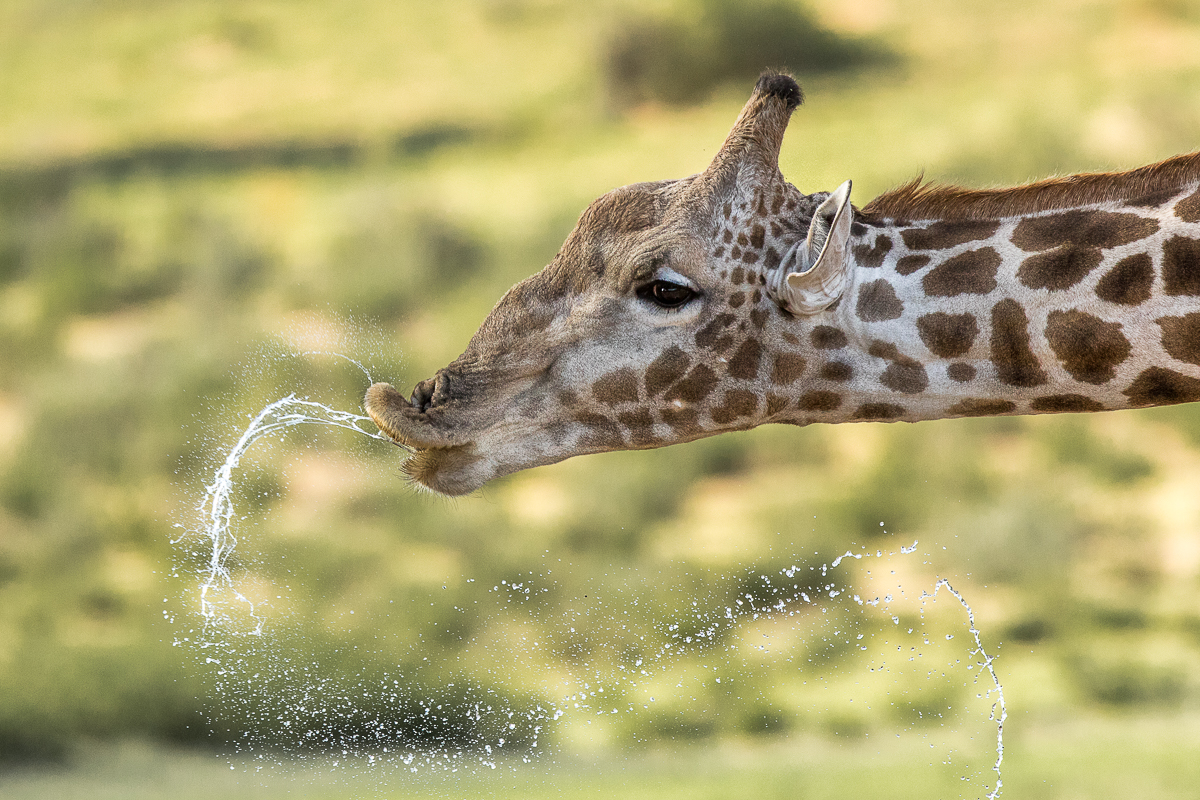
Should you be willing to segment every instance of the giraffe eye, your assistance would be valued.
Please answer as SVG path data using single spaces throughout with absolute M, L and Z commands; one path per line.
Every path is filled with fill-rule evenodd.
M 657 280 L 637 288 L 638 297 L 665 309 L 678 309 L 697 296 L 697 292 L 688 286 L 679 284 L 664 280 Z

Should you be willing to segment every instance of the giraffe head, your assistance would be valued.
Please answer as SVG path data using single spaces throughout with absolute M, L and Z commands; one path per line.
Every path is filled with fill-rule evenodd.
M 679 180 L 637 184 L 610 191 L 588 207 L 550 265 L 513 287 L 495 306 L 460 357 L 415 388 L 409 400 L 388 384 L 373 384 L 364 405 L 383 433 L 414 451 L 403 469 L 418 484 L 448 496 L 469 493 L 494 477 L 588 453 L 658 447 L 781 419 L 786 404 L 777 392 L 799 378 L 805 359 L 775 343 L 796 343 L 795 316 L 817 315 L 841 296 L 852 214 L 848 183 L 832 194 L 804 195 L 784 181 L 778 167 L 779 151 L 790 114 L 803 98 L 792 78 L 772 73 L 763 75 L 722 147 L 704 173 Z

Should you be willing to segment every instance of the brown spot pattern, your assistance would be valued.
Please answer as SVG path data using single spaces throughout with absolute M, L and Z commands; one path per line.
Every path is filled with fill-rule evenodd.
M 1001 382 L 1012 386 L 1031 387 L 1045 384 L 1047 378 L 1031 349 L 1027 317 L 1023 309 L 1015 300 L 1006 299 L 997 303 L 992 310 L 991 356 Z
M 796 381 L 802 375 L 806 365 L 806 361 L 802 356 L 792 353 L 780 353 L 775 358 L 770 378 L 772 383 L 779 385 L 788 385 Z
M 1129 213 L 1090 210 L 1072 210 L 1038 217 L 1030 217 L 1021 220 L 1014 231 L 1012 241 L 1020 248 L 1027 251 L 1044 251 L 1064 245 L 1075 245 L 1080 247 L 1106 249 L 1134 242 L 1151 235 L 1159 229 L 1158 221 Z
M 746 300 L 746 295 L 742 292 L 735 292 L 729 297 L 728 306 L 735 309 L 738 308 L 744 304 Z
M 737 319 L 734 315 L 727 312 L 719 314 L 705 326 L 696 333 L 694 339 L 697 345 L 706 349 L 716 349 L 718 342 L 726 328 L 730 327 Z M 725 343 L 726 348 L 730 343 Z
M 969 242 L 985 240 L 993 236 L 1001 224 L 997 221 L 983 220 L 940 220 L 923 229 L 908 229 L 900 232 L 905 243 L 911 250 L 927 250 L 946 249 Z
M 825 325 L 818 325 L 811 332 L 810 339 L 814 347 L 818 349 L 833 350 L 844 348 L 848 343 L 847 334 L 836 328 Z
M 869 355 L 890 361 L 888 366 L 882 374 L 880 380 L 883 385 L 895 391 L 912 394 L 922 392 L 928 385 L 928 378 L 924 366 L 916 360 L 902 354 L 894 344 L 877 341 L 871 344 L 868 351 Z
M 713 371 L 705 365 L 699 364 L 681 380 L 677 383 L 665 394 L 664 399 L 668 401 L 679 400 L 689 403 L 697 403 L 703 400 L 708 396 L 718 383 L 717 377 Z
M 919 335 L 926 346 L 934 355 L 945 358 L 953 358 L 961 356 L 969 351 L 979 331 L 978 321 L 972 314 L 952 314 L 941 312 L 922 315 L 916 322 Z
M 1165 242 L 1163 249 L 1163 262 L 1162 269 L 1165 293 L 1171 296 L 1193 296 L 1200 295 L 1200 240 L 1177 236 Z
M 899 318 L 903 311 L 903 303 L 898 298 L 892 285 L 884 279 L 879 279 L 862 285 L 859 290 L 856 308 L 856 313 L 859 318 L 867 322 L 885 321 Z
M 743 342 L 729 362 L 729 373 L 732 378 L 751 380 L 757 377 L 761 358 L 762 348 L 757 338 L 748 338 Z
M 976 376 L 976 371 L 975 367 L 969 364 L 960 362 L 952 364 L 947 367 L 947 374 L 952 380 L 963 383 L 973 381 Z
M 852 251 L 857 265 L 866 268 L 880 268 L 886 256 L 893 246 L 892 240 L 883 234 L 879 234 L 876 238 L 874 245 L 862 244 L 855 246 Z
M 758 400 L 757 395 L 750 391 L 737 389 L 727 391 L 724 396 L 722 404 L 712 409 L 711 416 L 712 420 L 719 424 L 727 424 L 739 419 L 753 416 L 757 410 Z
M 1196 222 L 1200 221 L 1200 189 L 1196 192 L 1180 201 L 1175 207 L 1175 212 L 1176 216 L 1185 222 Z
M 947 413 L 954 416 L 976 417 L 997 415 L 1009 413 L 1016 409 L 1016 404 L 1010 401 L 995 399 L 964 399 L 947 409 Z
M 700 431 L 697 408 L 679 408 L 668 407 L 660 410 L 660 415 L 664 423 L 668 424 L 675 432 L 685 434 Z
M 601 377 L 592 384 L 591 389 L 593 396 L 599 401 L 607 405 L 614 405 L 624 402 L 635 402 L 639 399 L 638 390 L 638 377 L 632 368 L 622 368 Z
M 1093 399 L 1080 394 L 1058 394 L 1036 398 L 1030 403 L 1030 408 L 1035 411 L 1049 413 L 1069 413 L 1103 411 L 1105 406 Z
M 646 370 L 645 381 L 647 396 L 654 397 L 681 377 L 690 365 L 691 360 L 679 347 L 671 346 L 654 360 Z
M 1200 400 L 1200 380 L 1160 367 L 1150 367 L 1140 373 L 1130 386 L 1123 392 L 1134 406 L 1161 405 L 1175 404 Z
M 821 367 L 820 376 L 825 379 L 836 382 L 845 382 L 850 380 L 853 376 L 853 370 L 850 365 L 840 362 L 828 362 Z
M 834 411 L 842 404 L 842 397 L 834 392 L 821 390 L 807 392 L 799 398 L 799 410 L 810 411 Z
M 1180 317 L 1164 317 L 1156 320 L 1162 329 L 1162 344 L 1167 353 L 1174 359 L 1185 362 L 1200 365 L 1200 313 L 1193 312 Z
M 1145 253 L 1137 253 L 1121 260 L 1097 282 L 1096 293 L 1101 300 L 1113 303 L 1130 306 L 1137 305 L 1150 298 L 1153 279 L 1153 267 L 1151 257 Z
M 1021 283 L 1031 289 L 1065 290 L 1075 285 L 1099 265 L 1103 257 L 1102 251 L 1096 248 L 1087 248 L 1067 245 L 1025 259 L 1018 270 L 1017 275 Z
M 997 287 L 996 274 L 1001 261 L 999 253 L 994 248 L 983 248 L 962 253 L 949 259 L 931 270 L 922 280 L 922 286 L 927 296 L 950 297 L 965 294 L 988 294 Z
M 609 449 L 622 447 L 625 442 L 620 428 L 616 422 L 602 415 L 589 412 L 581 412 L 575 416 L 576 421 L 584 425 L 589 430 L 580 440 L 581 444 L 588 448 L 594 448 Z
M 1131 345 L 1122 332 L 1120 323 L 1106 322 L 1088 313 L 1073 310 L 1069 311 L 1054 311 L 1049 314 L 1045 333 L 1049 344 L 1067 371 L 1077 380 L 1100 386 L 1115 377 L 1115 367 L 1124 361 L 1131 351 Z
M 767 416 L 773 416 L 785 410 L 789 404 L 789 399 L 785 396 L 769 393 L 767 396 Z
M 910 255 L 900 258 L 897 264 L 896 271 L 901 275 L 909 275 L 919 270 L 931 262 L 931 256 L 920 254 L 922 255 Z
M 618 414 L 618 420 L 628 431 L 630 442 L 636 446 L 646 445 L 657 440 L 653 433 L 654 420 L 649 410 L 641 408 Z
M 867 403 L 862 405 L 854 412 L 852 419 L 866 421 L 875 420 L 884 421 L 898 418 L 905 413 L 904 407 L 895 404 L 881 403 Z

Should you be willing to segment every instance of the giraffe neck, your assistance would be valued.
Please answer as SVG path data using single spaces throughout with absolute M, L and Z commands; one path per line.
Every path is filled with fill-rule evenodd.
M 836 309 L 798 324 L 818 357 L 798 386 L 800 421 L 915 420 L 968 416 L 1107 410 L 1200 400 L 1200 193 L 1193 185 L 1153 204 L 1113 201 L 1091 206 L 992 220 L 937 220 L 909 223 L 864 215 L 854 237 L 852 280 Z

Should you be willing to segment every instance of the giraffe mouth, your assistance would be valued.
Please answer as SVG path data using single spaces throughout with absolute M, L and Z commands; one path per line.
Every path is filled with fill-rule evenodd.
M 425 489 L 448 496 L 459 496 L 478 489 L 490 476 L 479 475 L 482 460 L 471 439 L 448 432 L 442 427 L 446 422 L 438 412 L 409 401 L 388 383 L 377 383 L 368 388 L 363 407 L 383 434 L 409 454 L 400 467 L 411 482 Z M 418 392 L 413 397 L 419 401 Z

